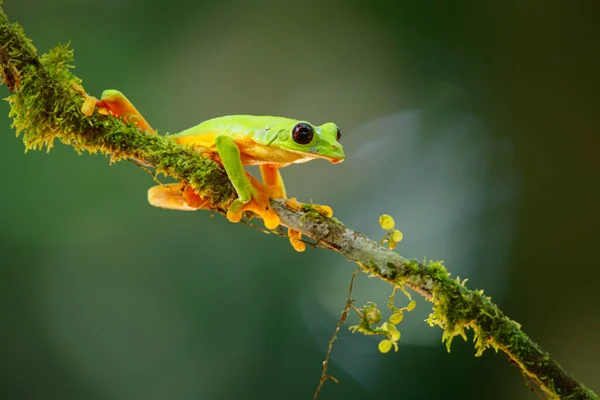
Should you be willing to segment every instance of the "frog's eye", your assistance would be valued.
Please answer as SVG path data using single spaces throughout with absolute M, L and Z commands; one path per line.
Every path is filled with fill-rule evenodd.
M 336 140 L 339 142 L 341 138 L 341 133 L 340 128 L 336 126 L 337 131 L 337 135 Z
M 309 144 L 312 140 L 314 136 L 314 132 L 313 128 L 308 124 L 302 122 L 295 125 L 292 130 L 292 137 L 294 141 L 298 144 L 303 145 Z

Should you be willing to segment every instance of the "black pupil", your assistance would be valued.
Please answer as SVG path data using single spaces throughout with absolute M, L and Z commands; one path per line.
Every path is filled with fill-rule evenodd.
M 293 128 L 292 135 L 293 140 L 297 143 L 302 145 L 309 144 L 312 140 L 314 135 L 314 131 L 312 127 L 308 124 L 304 123 L 299 123 Z
M 339 142 L 341 138 L 341 132 L 338 126 L 337 129 L 337 141 Z

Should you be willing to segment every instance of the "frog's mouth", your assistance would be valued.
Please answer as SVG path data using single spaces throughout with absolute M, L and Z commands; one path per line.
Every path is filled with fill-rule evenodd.
M 344 158 L 327 156 L 318 154 L 315 154 L 315 158 L 318 158 L 323 159 L 329 161 L 334 164 L 342 163 L 344 160 Z
M 345 158 L 337 156 L 339 157 L 337 157 L 315 154 L 315 158 L 318 158 L 326 160 L 332 163 L 333 164 L 338 164 L 343 162 Z
M 302 163 L 307 162 L 314 159 L 321 159 L 329 161 L 334 164 L 342 163 L 344 160 L 344 158 L 334 157 L 318 154 L 312 153 L 308 153 L 296 151 L 292 151 L 292 152 L 303 155 L 304 156 L 299 159 L 293 162 L 296 163 Z
M 345 158 L 343 151 L 337 151 L 335 156 L 331 156 L 320 154 L 313 148 L 307 151 L 302 151 L 291 149 L 285 149 L 284 151 L 291 155 L 292 154 L 296 155 L 290 158 L 296 158 L 293 160 L 289 160 L 293 163 L 304 163 L 316 159 L 323 159 L 335 164 L 343 162 Z

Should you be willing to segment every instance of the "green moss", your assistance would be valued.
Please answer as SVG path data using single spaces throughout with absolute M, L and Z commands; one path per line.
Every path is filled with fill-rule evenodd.
M 411 275 L 414 275 L 419 273 L 421 268 L 420 264 L 415 260 L 409 260 L 405 265 L 405 266 Z
M 580 386 L 575 389 L 572 393 L 562 396 L 562 400 L 569 400 L 590 399 L 598 399 L 598 398 L 593 391 L 583 386 Z
M 397 281 L 398 279 L 398 270 L 394 264 L 392 263 L 388 263 L 387 266 L 389 270 L 388 274 L 386 275 L 393 281 Z
M 23 35 L 21 29 L 13 27 L 11 32 L 2 24 L 0 35 L 3 39 L 8 36 L 5 47 L 7 53 L 22 61 L 13 64 L 20 69 L 18 89 L 7 98 L 11 106 L 10 116 L 17 135 L 22 135 L 26 150 L 50 150 L 57 139 L 63 143 L 73 146 L 77 152 L 102 153 L 109 154 L 112 162 L 127 159 L 135 159 L 154 166 L 157 172 L 186 182 L 215 207 L 223 209 L 235 198 L 235 192 L 223 168 L 212 160 L 202 157 L 189 148 L 185 148 L 163 136 L 149 134 L 142 132 L 133 125 L 124 123 L 120 119 L 96 114 L 89 118 L 79 112 L 85 98 L 76 90 L 82 81 L 72 74 L 73 49 L 60 45 L 41 57 L 39 62 L 26 63 L 21 60 L 35 60 L 35 49 Z
M 426 292 L 428 300 L 432 303 L 432 311 L 427 321 L 432 326 L 436 325 L 443 329 L 442 340 L 450 352 L 452 341 L 457 335 L 467 341 L 467 330 L 472 329 L 476 357 L 482 355 L 486 349 L 491 348 L 497 351 L 502 350 L 520 367 L 524 374 L 537 383 L 549 396 L 554 397 L 558 394 L 563 398 L 576 399 L 574 398 L 598 399 L 593 393 L 569 377 L 553 359 L 539 348 L 520 328 L 519 324 L 505 316 L 482 290 L 469 290 L 465 285 L 465 280 L 453 279 L 441 261 L 430 261 L 427 265 L 413 260 L 404 260 L 399 266 L 390 262 L 386 265 L 392 272 L 378 275 L 397 286 L 406 285 L 422 292 L 424 287 L 428 288 Z M 377 272 L 375 266 L 367 265 L 370 271 Z
M 368 272 L 375 274 L 379 274 L 381 271 L 380 266 L 373 262 L 369 262 L 365 264 L 362 265 L 365 267 Z
M 329 219 L 333 224 L 345 229 L 345 226 L 340 220 L 333 216 L 332 215 Z
M 440 281 L 449 279 L 450 274 L 444 266 L 442 261 L 431 261 L 427 267 L 428 273 L 429 271 L 428 276 L 429 275 L 435 279 Z

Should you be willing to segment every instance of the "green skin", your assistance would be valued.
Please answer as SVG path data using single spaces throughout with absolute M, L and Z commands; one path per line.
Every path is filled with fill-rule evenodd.
M 250 201 L 255 193 L 255 189 L 250 182 L 243 165 L 270 164 L 279 168 L 294 163 L 303 163 L 317 158 L 326 159 L 332 162 L 342 162 L 345 157 L 342 146 L 337 140 L 338 127 L 333 123 L 327 123 L 320 126 L 316 126 L 303 121 L 280 117 L 241 115 L 231 115 L 212 119 L 179 133 L 169 136 L 176 140 L 215 134 L 214 141 L 216 149 L 229 178 L 234 186 L 239 197 L 231 206 L 234 212 Z M 314 133 L 313 139 L 308 144 L 298 144 L 293 140 L 292 131 L 296 125 L 301 122 L 306 123 L 312 126 Z M 248 145 L 249 138 L 255 145 Z M 279 175 L 278 180 L 282 182 Z

